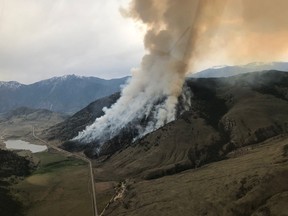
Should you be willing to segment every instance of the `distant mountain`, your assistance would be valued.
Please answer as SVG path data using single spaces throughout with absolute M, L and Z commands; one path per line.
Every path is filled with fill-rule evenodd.
M 57 113 L 49 110 L 43 109 L 34 109 L 26 107 L 20 107 L 5 113 L 2 113 L 0 116 L 0 123 L 4 122 L 5 121 L 11 121 L 17 118 L 17 119 L 30 120 L 38 120 L 47 121 L 52 118 L 61 119 L 57 121 L 59 121 L 64 120 L 70 116 L 61 113 Z
M 188 79 L 186 83 L 192 92 L 191 105 L 191 110 L 184 115 L 177 116 L 179 119 L 164 127 L 170 128 L 174 125 L 176 138 L 178 132 L 184 136 L 186 140 L 195 140 L 194 134 L 189 132 L 191 125 L 191 130 L 203 133 L 203 137 L 198 137 L 199 142 L 201 142 L 208 152 L 211 144 L 212 151 L 214 147 L 221 148 L 218 144 L 220 142 L 232 148 L 261 141 L 281 133 L 288 130 L 288 102 L 288 73 L 272 71 L 244 74 L 233 77 L 226 78 Z M 56 139 L 61 141 L 65 141 L 74 137 L 88 125 L 103 114 L 102 108 L 111 106 L 118 98 L 120 94 L 116 94 L 109 97 L 98 100 L 94 102 L 71 117 L 64 122 L 52 127 L 43 134 L 45 138 L 51 140 Z M 109 155 L 126 145 L 130 145 L 133 139 L 133 124 L 131 130 L 124 128 L 122 132 L 114 138 L 106 143 L 102 148 L 102 155 Z M 223 156 L 217 155 L 215 152 L 209 156 L 204 160 L 214 160 Z M 186 130 L 187 134 L 180 133 L 181 126 L 183 122 L 188 122 Z M 86 147 L 85 151 L 89 156 L 89 151 L 93 153 L 93 142 L 90 146 Z M 190 141 L 182 145 L 187 145 L 187 152 L 190 147 Z M 213 137 L 213 141 L 206 137 L 206 133 Z M 75 148 L 67 143 L 65 148 Z M 271 115 L 269 114 L 277 109 L 277 113 Z M 143 141 L 138 141 L 140 146 Z M 156 131 L 154 134 L 161 133 Z M 250 120 L 253 115 L 253 121 Z M 178 123 L 182 122 L 179 127 Z
M 32 128 L 34 127 L 36 131 L 43 130 L 49 128 L 54 125 L 64 121 L 69 117 L 62 113 L 53 112 L 45 109 L 34 109 L 25 107 L 21 107 L 14 110 L 4 113 L 0 114 L 0 131 L 2 131 L 2 138 L 4 137 L 6 139 L 13 138 L 13 139 L 26 137 L 26 138 L 30 135 L 32 138 Z
M 94 77 L 85 77 L 73 75 L 68 75 L 61 77 L 56 77 L 38 82 L 28 85 L 24 85 L 17 82 L 0 82 L 0 113 L 6 112 L 15 108 L 25 106 L 25 107 L 47 109 L 53 111 L 71 114 L 83 108 L 96 99 L 110 95 L 120 90 L 121 85 L 125 84 L 127 77 L 116 79 L 106 80 Z
M 286 73 L 288 70 L 288 62 L 276 62 L 268 63 L 254 62 L 256 63 L 251 63 L 246 65 L 234 66 L 219 66 L 207 69 L 191 75 L 190 77 L 197 78 L 207 78 L 228 77 L 237 75 L 245 73 L 260 71 L 271 70 L 285 71 Z
M 15 81 L 11 81 L 7 82 L 0 81 L 0 89 L 6 89 L 4 88 L 9 89 L 16 89 L 20 87 L 24 86 L 24 85 Z

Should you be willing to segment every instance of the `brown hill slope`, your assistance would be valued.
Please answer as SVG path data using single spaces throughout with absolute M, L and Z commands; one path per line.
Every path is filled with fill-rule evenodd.
M 194 95 L 191 99 L 191 109 L 175 121 L 170 123 L 132 144 L 128 144 L 122 149 L 111 156 L 105 163 L 101 165 L 102 169 L 108 171 L 104 176 L 111 175 L 111 169 L 116 176 L 124 178 L 133 176 L 148 179 L 155 178 L 179 172 L 191 168 L 195 168 L 214 161 L 225 159 L 227 154 L 233 150 L 249 145 L 256 144 L 272 137 L 288 132 L 288 73 L 272 72 L 248 74 L 236 77 L 224 79 L 211 79 L 189 80 L 187 84 L 191 89 Z M 109 143 L 103 147 L 103 151 L 111 146 Z
M 225 79 L 211 79 L 189 80 L 188 84 L 194 95 L 191 101 L 191 110 L 183 114 L 179 119 L 148 135 L 135 143 L 127 145 L 122 149 L 101 162 L 96 163 L 95 173 L 98 181 L 116 180 L 124 182 L 115 197 L 102 215 L 133 216 L 167 216 L 171 215 L 220 216 L 283 216 L 288 215 L 287 205 L 288 199 L 288 100 L 288 76 L 280 72 L 271 71 L 263 73 L 247 74 L 241 76 Z
M 187 86 L 193 94 L 190 110 L 184 113 L 175 121 L 133 143 L 125 140 L 125 134 L 120 135 L 120 139 L 114 139 L 104 144 L 101 156 L 94 162 L 96 182 L 125 181 L 117 190 L 124 192 L 116 195 L 103 215 L 131 215 L 135 216 L 188 215 L 202 216 L 206 215 L 237 216 L 249 215 L 256 216 L 272 216 L 287 215 L 288 189 L 287 179 L 288 175 L 288 74 L 275 71 L 268 71 L 227 78 L 215 79 L 187 79 Z M 109 196 L 105 191 L 98 194 L 98 201 L 103 202 L 102 197 Z M 86 110 L 87 116 L 91 116 L 90 110 Z M 73 123 L 79 126 L 77 118 Z M 64 131 L 71 137 L 69 130 Z M 82 128 L 87 122 L 82 121 Z M 83 116 L 80 111 L 77 116 Z M 120 147 L 115 149 L 120 142 Z
M 227 147 L 243 145 L 263 140 L 268 137 L 279 134 L 286 130 L 285 122 L 287 103 L 287 73 L 274 71 L 263 72 L 246 74 L 234 77 L 217 79 L 189 79 L 186 83 L 194 95 L 191 99 L 192 106 L 189 111 L 179 118 L 186 122 L 192 122 L 191 127 L 201 128 L 200 124 L 207 129 L 198 133 L 201 133 L 207 130 L 212 130 L 218 134 L 213 136 L 214 142 L 218 142 L 229 144 Z M 116 94 L 96 101 L 77 113 L 66 121 L 53 127 L 46 131 L 43 135 L 47 140 L 55 140 L 66 141 L 74 137 L 88 125 L 92 123 L 95 119 L 103 114 L 102 108 L 106 106 L 108 107 L 116 101 L 120 94 Z M 101 155 L 110 155 L 124 146 L 130 144 L 133 136 L 133 128 L 124 129 L 118 136 L 104 144 Z M 93 151 L 93 143 L 85 149 L 88 155 L 94 156 L 88 153 Z M 67 146 L 65 147 L 72 150 L 75 147 Z
M 242 148 L 229 154 L 226 160 L 215 162 L 193 170 L 188 170 L 184 172 L 149 181 L 127 181 L 123 195 L 119 198 L 110 204 L 103 215 L 116 216 L 170 216 L 179 215 L 188 216 L 192 215 L 199 216 L 244 216 L 248 215 L 255 216 L 284 216 L 288 215 L 287 205 L 288 201 L 288 159 L 287 155 L 288 143 L 288 136 L 275 138 L 254 146 Z

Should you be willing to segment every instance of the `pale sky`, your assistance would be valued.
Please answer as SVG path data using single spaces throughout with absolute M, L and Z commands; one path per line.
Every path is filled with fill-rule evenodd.
M 145 52 L 143 43 L 144 27 L 130 19 L 122 17 L 119 11 L 120 7 L 128 8 L 129 0 L 0 0 L 0 81 L 16 81 L 27 84 L 57 76 L 72 74 L 84 76 L 93 76 L 108 79 L 121 77 L 129 75 L 132 68 L 138 67 Z M 255 3 L 255 7 L 248 5 L 243 14 L 234 12 L 240 10 L 235 2 L 241 2 L 242 0 L 227 1 L 221 24 L 215 32 L 209 28 L 208 34 L 202 36 L 199 47 L 203 55 L 194 60 L 193 72 L 217 65 L 242 64 L 254 61 L 268 61 L 283 60 L 288 61 L 288 46 L 286 42 L 288 34 L 286 12 L 286 8 L 280 4 L 271 10 L 270 0 L 265 0 L 268 4 L 260 10 L 258 6 L 261 5 L 262 0 L 245 0 L 244 3 Z M 259 12 L 256 20 L 252 23 L 248 18 Z M 287 0 L 277 0 L 281 2 L 286 5 Z M 208 42 L 203 48 L 201 41 Z M 272 31 L 271 27 L 279 26 Z M 213 38 L 210 37 L 213 31 Z M 267 19 L 266 14 L 270 14 Z
M 55 76 L 60 76 L 68 74 L 73 74 L 87 76 L 94 76 L 108 79 L 130 75 L 130 69 L 139 66 L 142 57 L 144 53 L 143 42 L 143 30 L 131 20 L 122 17 L 119 12 L 119 8 L 127 6 L 128 0 L 24 0 L 0 0 L 0 80 L 5 81 L 14 80 L 23 83 L 30 83 Z

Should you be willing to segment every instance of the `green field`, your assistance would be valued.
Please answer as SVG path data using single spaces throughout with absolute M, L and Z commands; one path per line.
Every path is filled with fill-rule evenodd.
M 37 169 L 28 177 L 13 187 L 13 194 L 25 205 L 25 215 L 32 216 L 52 216 L 60 216 L 65 215 L 74 216 L 88 216 L 92 215 L 92 204 L 90 190 L 91 184 L 89 174 L 88 164 L 78 159 L 62 156 L 64 155 L 48 152 L 34 154 L 36 157 L 40 159 L 40 163 Z

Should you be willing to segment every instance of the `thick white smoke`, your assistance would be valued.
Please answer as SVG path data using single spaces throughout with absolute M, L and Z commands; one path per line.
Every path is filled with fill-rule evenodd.
M 143 57 L 140 69 L 136 69 L 132 71 L 132 77 L 128 84 L 123 90 L 120 99 L 109 109 L 104 109 L 105 115 L 99 118 L 91 125 L 90 125 L 73 140 L 83 143 L 88 143 L 95 142 L 100 145 L 116 136 L 123 128 L 135 121 L 134 127 L 136 127 L 138 132 L 137 137 L 140 137 L 154 130 L 175 119 L 176 109 L 179 95 L 181 94 L 183 85 L 191 56 L 191 51 L 193 44 L 194 25 L 197 21 L 197 14 L 200 8 L 199 0 L 183 0 L 179 1 L 171 0 L 163 0 L 159 2 L 148 0 L 137 0 L 132 1 L 130 11 L 125 13 L 136 19 L 140 19 L 143 23 L 147 25 L 148 30 L 145 37 L 145 46 L 149 53 Z M 143 127 L 138 123 L 142 120 L 149 117 L 149 122 Z
M 186 72 L 191 64 L 191 60 L 206 58 L 209 51 L 213 53 L 213 45 L 217 44 L 216 51 L 225 50 L 227 55 L 236 60 L 243 59 L 252 59 L 256 57 L 260 60 L 264 57 L 269 59 L 277 54 L 287 52 L 287 20 L 285 11 L 288 5 L 288 0 L 238 0 L 232 1 L 220 0 L 131 0 L 130 10 L 124 11 L 125 15 L 131 17 L 147 26 L 147 30 L 144 40 L 144 44 L 148 54 L 143 57 L 141 68 L 133 71 L 132 79 L 123 90 L 120 99 L 109 109 L 105 109 L 105 114 L 73 139 L 82 143 L 96 143 L 100 145 L 114 137 L 124 128 L 128 126 L 138 130 L 136 138 L 150 132 L 175 119 L 176 107 L 179 95 L 181 94 Z M 143 127 L 142 122 L 146 117 L 146 122 Z
M 158 56 L 156 60 L 154 60 L 155 57 L 149 55 L 144 58 L 141 69 L 134 70 L 133 75 L 127 86 L 123 90 L 120 99 L 109 109 L 104 109 L 105 115 L 97 119 L 93 124 L 89 126 L 74 139 L 83 143 L 89 143 L 94 141 L 103 142 L 112 138 L 118 134 L 125 126 L 134 121 L 137 122 L 152 115 L 153 117 L 146 128 L 142 128 L 138 125 L 139 136 L 143 135 L 152 131 L 175 119 L 176 106 L 178 101 L 178 93 L 183 84 L 183 77 L 180 77 L 178 73 L 173 73 L 179 62 L 170 56 Z M 157 61 L 153 64 L 146 64 L 146 61 Z
M 141 68 L 133 71 L 132 79 L 123 90 L 120 99 L 109 109 L 105 109 L 105 114 L 73 139 L 82 143 L 95 143 L 100 145 L 114 137 L 124 128 L 128 126 L 138 130 L 136 138 L 150 132 L 175 119 L 176 109 L 178 98 L 181 93 L 186 74 L 193 58 L 194 61 L 207 57 L 207 53 L 212 52 L 218 54 L 219 50 L 225 50 L 227 56 L 236 61 L 240 59 L 271 59 L 271 55 L 274 56 L 287 52 L 287 20 L 285 11 L 288 5 L 287 0 L 236 0 L 231 1 L 222 0 L 131 0 L 129 11 L 124 11 L 123 14 L 143 23 L 148 28 L 144 40 L 144 44 L 148 54 L 143 57 Z M 145 124 L 140 123 L 146 118 Z

